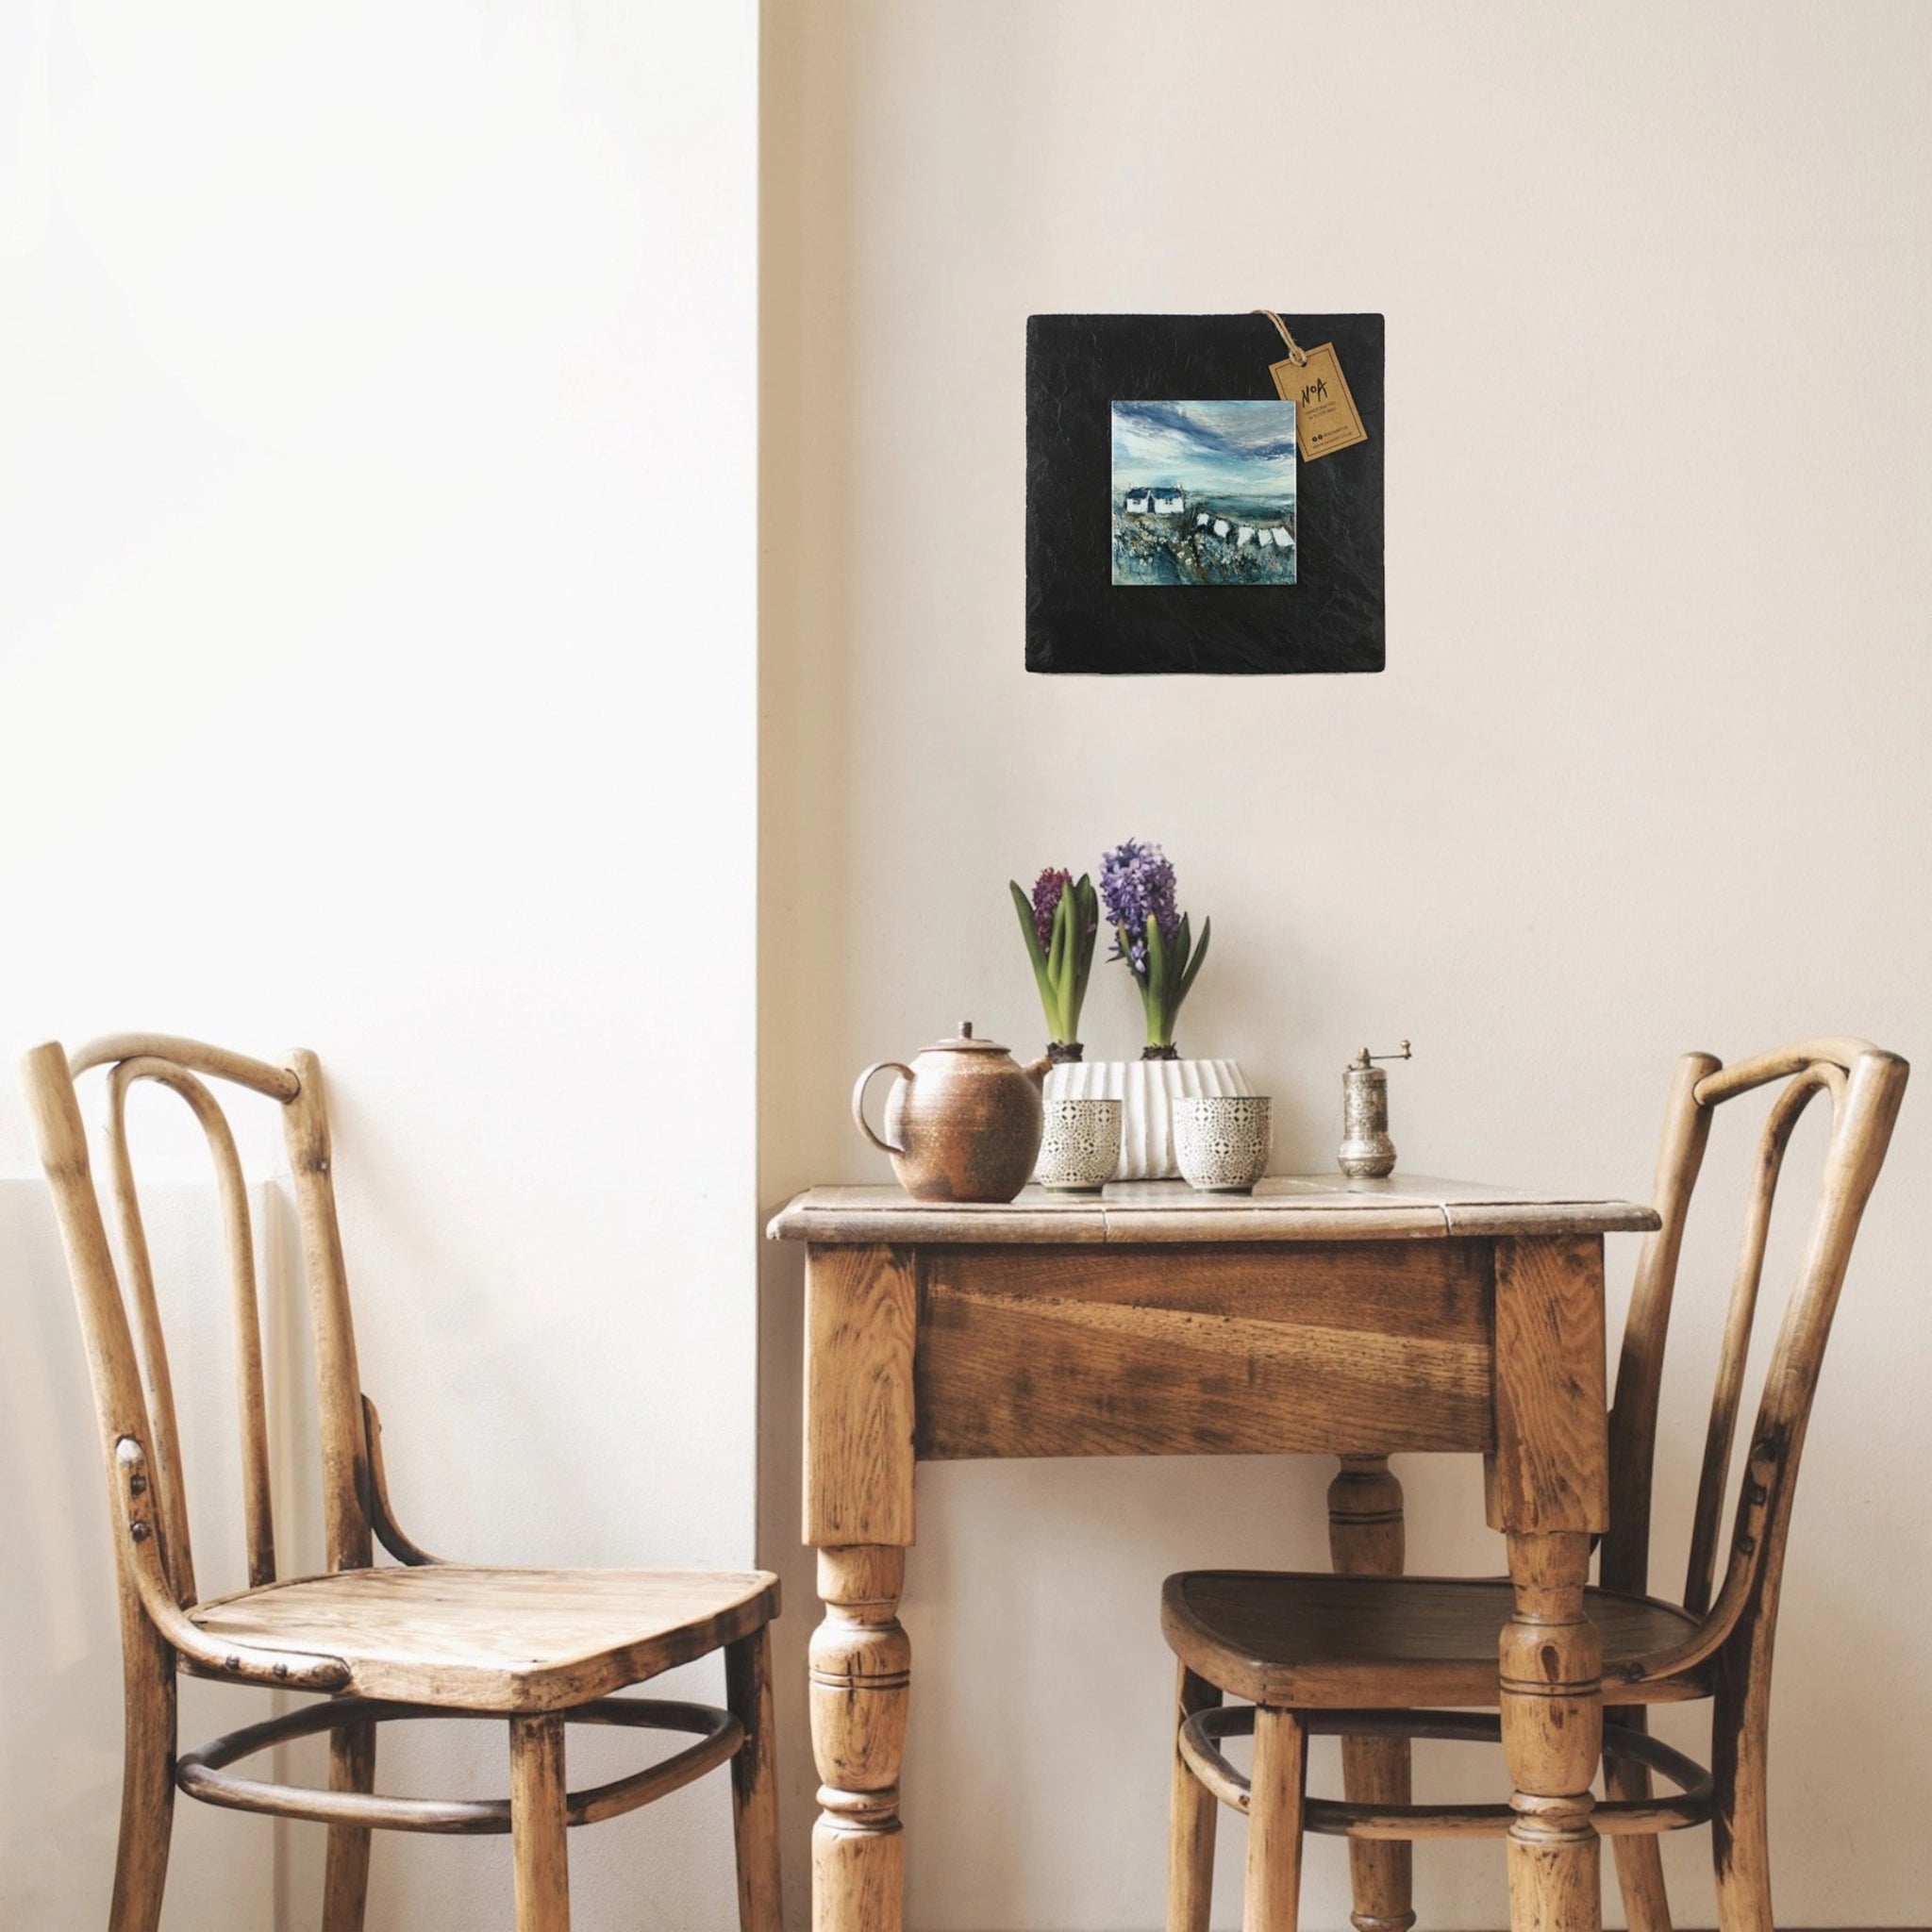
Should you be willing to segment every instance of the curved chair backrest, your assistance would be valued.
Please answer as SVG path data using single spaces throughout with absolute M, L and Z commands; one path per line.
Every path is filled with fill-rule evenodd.
M 101 1040 L 69 1057 L 54 1042 L 28 1054 L 22 1069 L 40 1156 L 52 1188 L 84 1334 L 113 1510 L 128 1518 L 132 1538 L 115 1538 L 125 1592 L 133 1592 L 150 1516 L 167 1592 L 182 1609 L 198 1601 L 173 1380 L 127 1136 L 127 1095 L 139 1082 L 153 1082 L 181 1097 L 201 1125 L 213 1161 L 224 1225 L 237 1339 L 243 1501 L 250 1588 L 277 1579 L 277 1567 L 258 1298 L 247 1191 L 232 1133 L 210 1080 L 247 1089 L 278 1104 L 296 1192 L 316 1353 L 325 1536 L 329 1569 L 363 1568 L 373 1560 L 367 1438 L 331 1174 L 330 1145 L 319 1065 L 312 1054 L 296 1052 L 284 1068 L 175 1037 L 128 1035 Z M 125 1286 L 108 1237 L 75 1087 L 79 1074 L 108 1067 L 107 1167 L 126 1276 Z
M 1623 1347 L 1610 1427 L 1611 1524 L 1601 1553 L 1603 1581 L 1622 1591 L 1647 1591 L 1656 1430 L 1667 1337 L 1685 1225 L 1716 1110 L 1723 1102 L 1782 1080 L 1757 1141 L 1745 1224 L 1724 1327 L 1694 1514 L 1682 1604 L 1705 1622 L 1697 1649 L 1707 1656 L 1745 1625 L 1773 1616 L 1800 1456 L 1826 1342 L 1860 1219 L 1884 1159 L 1908 1074 L 1907 1062 L 1860 1040 L 1825 1039 L 1807 1041 L 1726 1068 L 1709 1055 L 1689 1054 L 1677 1064 L 1658 1161 L 1655 1203 L 1662 1224 L 1646 1241 L 1638 1266 Z M 1774 1199 L 1792 1128 L 1820 1092 L 1829 1096 L 1832 1115 L 1822 1184 L 1767 1373 L 1745 1459 L 1727 1561 L 1718 1578 L 1723 1512 Z

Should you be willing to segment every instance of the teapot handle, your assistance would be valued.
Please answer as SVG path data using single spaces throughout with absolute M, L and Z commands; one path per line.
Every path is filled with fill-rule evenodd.
M 904 1063 L 888 1060 L 875 1063 L 866 1069 L 858 1079 L 853 1092 L 852 1108 L 854 1120 L 868 1141 L 880 1151 L 891 1156 L 905 1153 L 904 1147 L 895 1147 L 874 1132 L 864 1115 L 864 1101 L 868 1085 L 876 1074 L 889 1069 L 896 1072 L 908 1081 L 913 1077 L 911 1069 Z

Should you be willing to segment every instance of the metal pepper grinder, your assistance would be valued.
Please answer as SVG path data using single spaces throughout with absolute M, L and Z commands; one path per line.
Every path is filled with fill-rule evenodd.
M 1337 1153 L 1341 1172 L 1351 1177 L 1384 1177 L 1393 1170 L 1397 1152 L 1389 1132 L 1387 1075 L 1374 1061 L 1412 1058 L 1410 1042 L 1405 1039 L 1398 1053 L 1373 1057 L 1365 1046 L 1343 1073 L 1343 1137 Z

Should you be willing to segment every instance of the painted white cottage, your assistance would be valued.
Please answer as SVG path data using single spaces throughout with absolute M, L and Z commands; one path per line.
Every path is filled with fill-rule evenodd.
M 1156 488 L 1153 493 L 1153 510 L 1155 514 L 1169 515 L 1179 515 L 1185 513 L 1186 500 L 1184 492 L 1177 489 L 1167 489 Z
M 1124 506 L 1125 512 L 1132 514 L 1146 514 L 1152 510 L 1152 492 L 1145 488 L 1127 491 Z

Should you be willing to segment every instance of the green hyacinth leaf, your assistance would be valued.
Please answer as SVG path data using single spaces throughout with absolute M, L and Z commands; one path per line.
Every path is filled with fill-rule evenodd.
M 1186 998 L 1208 955 L 1211 937 L 1211 918 L 1205 919 L 1199 945 L 1192 957 L 1182 978 L 1176 1000 L 1176 1010 L 1180 1001 Z
M 1055 1039 L 1068 1039 L 1067 1005 L 1070 987 L 1069 950 L 1071 946 L 1074 911 L 1064 890 L 1055 910 L 1051 930 L 1051 943 L 1048 956 L 1047 976 L 1053 991 L 1052 1024 Z
M 1074 907 L 1074 968 L 1068 1024 L 1076 1031 L 1091 974 L 1098 925 L 1098 898 L 1089 874 L 1083 874 L 1072 889 Z
M 1143 994 L 1149 1031 L 1148 1044 L 1159 1046 L 1171 1043 L 1172 1015 L 1167 994 L 1169 966 L 1167 949 L 1156 918 L 1150 914 L 1146 921 L 1148 973 Z
M 1050 1028 L 1056 1024 L 1053 991 L 1048 976 L 1046 962 L 1034 924 L 1030 902 L 1017 883 L 1009 881 L 1011 891 L 1047 1024 Z
M 1191 928 L 1188 916 L 1184 914 L 1180 921 L 1175 939 L 1169 950 L 1168 958 L 1169 980 L 1172 986 L 1178 988 L 1184 979 L 1192 947 Z
M 1016 881 L 1009 881 L 1009 889 L 1021 924 L 1026 947 L 1037 967 L 1043 968 L 1046 961 L 1036 929 L 1031 903 L 1027 894 Z
M 1193 950 L 1190 917 L 1183 913 L 1168 954 L 1166 977 L 1163 989 L 1162 1018 L 1165 1039 L 1171 1041 L 1188 982 L 1190 959 Z

